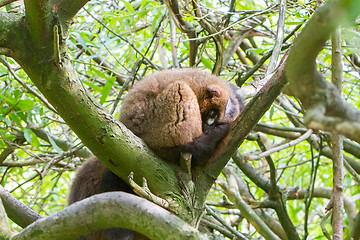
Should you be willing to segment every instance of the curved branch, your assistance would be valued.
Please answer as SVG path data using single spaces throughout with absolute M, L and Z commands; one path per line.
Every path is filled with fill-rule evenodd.
M 55 11 L 60 19 L 68 24 L 70 23 L 72 19 L 76 14 L 89 0 L 56 0 L 51 2 L 53 2 L 53 11 Z
M 199 231 L 182 220 L 178 217 L 155 204 L 134 195 L 122 192 L 112 192 L 96 195 L 71 205 L 65 209 L 55 214 L 37 221 L 30 225 L 20 233 L 14 236 L 12 240 L 50 239 L 57 240 L 72 239 L 100 229 L 120 227 L 130 229 L 143 234 L 153 239 L 209 239 L 202 235 Z
M 15 14 L 9 13 L 2 11 L 0 11 L 0 55 L 12 56 L 15 54 L 13 53 L 14 49 L 12 48 L 15 44 L 14 43 L 14 39 L 16 39 L 16 31 L 14 27 L 19 22 L 20 16 L 19 16 Z
M 21 227 L 25 227 L 37 220 L 41 218 L 42 218 L 42 216 L 38 214 L 19 201 L 15 198 L 6 190 L 2 187 L 0 185 L 0 198 L 2 201 L 4 205 L 7 214 L 9 218 Z
M 354 21 L 356 15 L 360 12 L 359 5 L 356 0 L 343 1 L 339 0 L 334 0 L 329 2 L 317 10 L 296 40 L 290 52 L 286 68 L 286 75 L 289 81 L 289 85 L 287 91 L 288 94 L 299 98 L 307 111 L 305 115 L 305 121 L 308 127 L 312 128 L 338 132 L 360 143 L 360 111 L 351 106 L 342 99 L 334 85 L 325 80 L 323 76 L 317 71 L 316 58 L 328 39 L 331 32 L 341 23 L 348 21 Z

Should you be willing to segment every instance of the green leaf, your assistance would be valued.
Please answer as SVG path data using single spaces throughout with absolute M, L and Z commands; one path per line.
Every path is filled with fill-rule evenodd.
M 47 138 L 48 136 L 49 141 L 52 146 L 56 151 L 57 153 L 62 154 L 63 151 L 58 146 L 52 137 L 46 132 Z
M 124 7 L 131 13 L 134 13 L 135 12 L 131 4 L 128 2 L 121 0 L 123 1 L 120 1 L 124 3 Z
M 31 131 L 32 135 L 32 137 L 31 146 L 35 147 L 38 151 L 40 148 L 40 142 L 37 136 Z
M 7 118 L 3 116 L 0 115 L 0 122 L 5 122 L 6 125 L 11 126 L 11 121 Z
M 202 58 L 201 61 L 204 65 L 204 66 L 210 70 L 212 70 L 212 62 L 209 60 L 205 58 Z
M 275 111 L 275 109 L 273 105 L 270 109 L 269 116 L 270 119 L 272 119 Z
M 84 81 L 83 84 L 88 86 L 92 88 L 96 91 L 100 92 L 101 90 L 101 88 L 97 86 L 90 82 L 86 81 Z
M 30 129 L 26 129 L 25 127 L 24 132 L 24 137 L 28 143 L 31 143 L 32 141 L 32 135 L 33 137 L 32 132 Z
M 18 104 L 17 103 L 17 108 L 20 110 L 25 111 L 33 109 L 34 103 L 34 101 L 30 99 L 23 99 L 25 100 L 20 100 Z
M 109 94 L 112 87 L 113 86 L 116 79 L 114 76 L 113 78 L 109 78 L 106 82 L 100 93 L 101 93 L 100 104 L 103 104 L 106 100 Z
M 72 36 L 73 35 L 75 40 L 81 45 L 83 49 L 86 49 L 87 47 L 83 37 L 82 37 L 80 33 L 76 32 L 72 32 Z

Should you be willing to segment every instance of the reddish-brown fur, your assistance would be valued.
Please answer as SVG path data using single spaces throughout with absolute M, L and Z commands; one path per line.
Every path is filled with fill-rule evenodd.
M 232 123 L 242 110 L 243 104 L 240 98 L 228 84 L 218 77 L 203 72 L 197 69 L 175 69 L 162 71 L 146 77 L 134 86 L 123 101 L 121 110 L 120 121 L 135 134 L 144 140 L 147 144 L 158 156 L 167 161 L 177 162 L 181 152 L 190 152 L 192 156 L 192 167 L 202 167 L 214 152 L 221 139 L 226 136 Z M 79 171 L 71 189 L 69 200 L 70 204 L 95 194 L 110 191 L 123 191 L 133 193 L 126 183 L 101 164 L 98 159 L 94 158 L 88 161 Z M 145 239 L 144 236 L 125 229 L 113 229 L 98 232 L 80 239 L 94 240 L 99 239 L 120 239 L 124 240 Z M 212 112 L 217 113 L 214 122 L 210 121 Z

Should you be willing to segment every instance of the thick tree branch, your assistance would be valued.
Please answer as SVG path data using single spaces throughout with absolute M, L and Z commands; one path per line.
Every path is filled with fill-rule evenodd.
M 124 127 L 124 125 L 115 119 L 98 104 L 85 89 L 77 78 L 73 70 L 68 62 L 64 62 L 63 68 L 57 68 L 51 63 L 45 65 L 53 71 L 45 73 L 41 70 L 46 66 L 41 62 L 36 63 L 32 62 L 30 67 L 28 63 L 22 65 L 32 80 L 71 128 L 79 137 L 85 145 L 113 171 L 124 179 L 126 179 L 130 172 L 143 173 L 145 175 L 135 174 L 134 178 L 137 182 L 141 182 L 142 177 L 146 177 L 149 183 L 150 189 L 155 193 L 172 191 L 177 192 L 173 187 L 178 188 L 176 182 L 171 183 L 168 179 L 176 179 L 174 171 L 168 164 L 155 157 L 143 142 Z M 139 171 L 139 169 L 144 169 L 144 171 Z
M 205 171 L 210 176 L 216 178 L 227 162 L 228 160 L 238 148 L 241 143 L 246 136 L 253 128 L 266 111 L 268 110 L 272 103 L 280 93 L 281 89 L 286 83 L 284 71 L 284 62 L 279 68 L 276 73 L 272 76 L 264 86 L 256 95 L 247 105 L 238 119 L 234 124 L 230 133 L 228 137 L 225 138 L 218 148 L 219 149 L 210 160 L 208 165 L 206 166 Z M 227 146 L 225 150 L 224 146 Z
M 185 222 L 175 215 L 156 205 L 142 198 L 123 192 L 113 192 L 96 195 L 76 203 L 57 213 L 46 218 L 42 218 L 29 226 L 23 231 L 12 238 L 13 240 L 50 239 L 57 240 L 74 239 L 80 236 L 99 229 L 108 228 L 121 227 L 133 230 L 145 234 L 152 239 L 175 239 L 209 239 L 203 235 L 196 229 Z
M 296 40 L 290 52 L 286 68 L 286 75 L 289 81 L 288 94 L 298 97 L 307 111 L 305 115 L 305 121 L 308 127 L 318 129 L 337 132 L 346 136 L 360 143 L 360 111 L 352 107 L 342 99 L 334 85 L 325 80 L 323 76 L 318 72 L 315 61 L 318 54 L 325 44 L 329 37 L 329 34 L 342 22 L 353 21 L 360 11 L 359 6 L 356 0 L 334 0 L 329 2 L 317 10 Z
M 120 177 L 126 180 L 130 172 L 135 172 L 134 180 L 139 183 L 144 176 L 147 180 L 150 190 L 155 194 L 165 199 L 174 199 L 179 203 L 173 211 L 178 213 L 183 219 L 191 221 L 193 216 L 188 214 L 188 211 L 182 211 L 183 208 L 190 209 L 189 204 L 182 196 L 182 192 L 178 183 L 175 167 L 156 157 L 141 140 L 131 133 L 126 127 L 104 110 L 83 86 L 77 76 L 65 51 L 64 43 L 58 45 L 60 58 L 54 57 L 54 41 L 46 41 L 41 37 L 36 37 L 36 31 L 41 31 L 42 27 L 36 30 L 34 37 L 29 37 L 28 31 L 33 30 L 26 27 L 30 24 L 38 24 L 40 20 L 34 17 L 24 18 L 26 22 L 29 18 L 32 23 L 15 24 L 12 28 L 22 34 L 15 37 L 17 46 L 13 57 L 23 68 L 33 82 L 49 102 L 88 148 L 111 170 Z M 25 12 L 33 15 L 37 2 L 29 2 L 24 6 L 31 8 Z M 47 26 L 52 30 L 46 29 L 44 34 L 53 30 L 53 26 Z
M 280 68 L 245 108 L 237 120 L 233 125 L 230 133 L 219 145 L 217 150 L 204 168 L 198 168 L 193 170 L 193 178 L 196 185 L 195 196 L 198 196 L 199 202 L 204 202 L 208 192 L 210 189 L 213 183 L 217 178 L 221 171 L 235 151 L 236 151 L 244 139 L 271 105 L 278 95 L 286 82 L 283 72 L 284 64 L 282 64 Z
M 17 14 L 7 13 L 3 11 L 0 11 L 0 55 L 3 54 L 9 56 L 13 55 L 12 47 L 15 46 L 13 42 L 16 38 L 15 37 L 16 32 L 14 32 L 13 26 L 17 24 L 20 18 Z
M 53 11 L 56 12 L 61 22 L 66 24 L 69 25 L 72 19 L 76 14 L 89 0 L 54 0 L 56 1 L 52 1 L 53 5 Z
M 6 240 L 11 238 L 14 234 L 15 233 L 11 230 L 7 214 L 6 214 L 4 206 L 2 201 L 0 197 L 0 239 L 6 239 Z
M 0 186 L 0 197 L 4 205 L 7 214 L 10 219 L 20 226 L 24 228 L 35 221 L 41 218 L 42 218 L 42 216 L 33 211 L 25 205 L 20 202 L 16 199 L 6 190 Z
M 29 32 L 34 44 L 39 47 L 43 44 L 51 40 L 52 35 L 52 31 L 51 24 L 53 16 L 50 1 L 44 0 L 24 0 L 25 8 L 25 12 L 29 30 Z

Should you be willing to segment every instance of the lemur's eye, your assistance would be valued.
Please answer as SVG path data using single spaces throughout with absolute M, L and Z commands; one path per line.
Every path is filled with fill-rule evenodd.
M 206 113 L 205 113 L 203 121 L 208 125 L 210 125 L 214 124 L 217 119 L 219 114 L 217 110 L 211 109 L 213 110 L 210 110 Z

